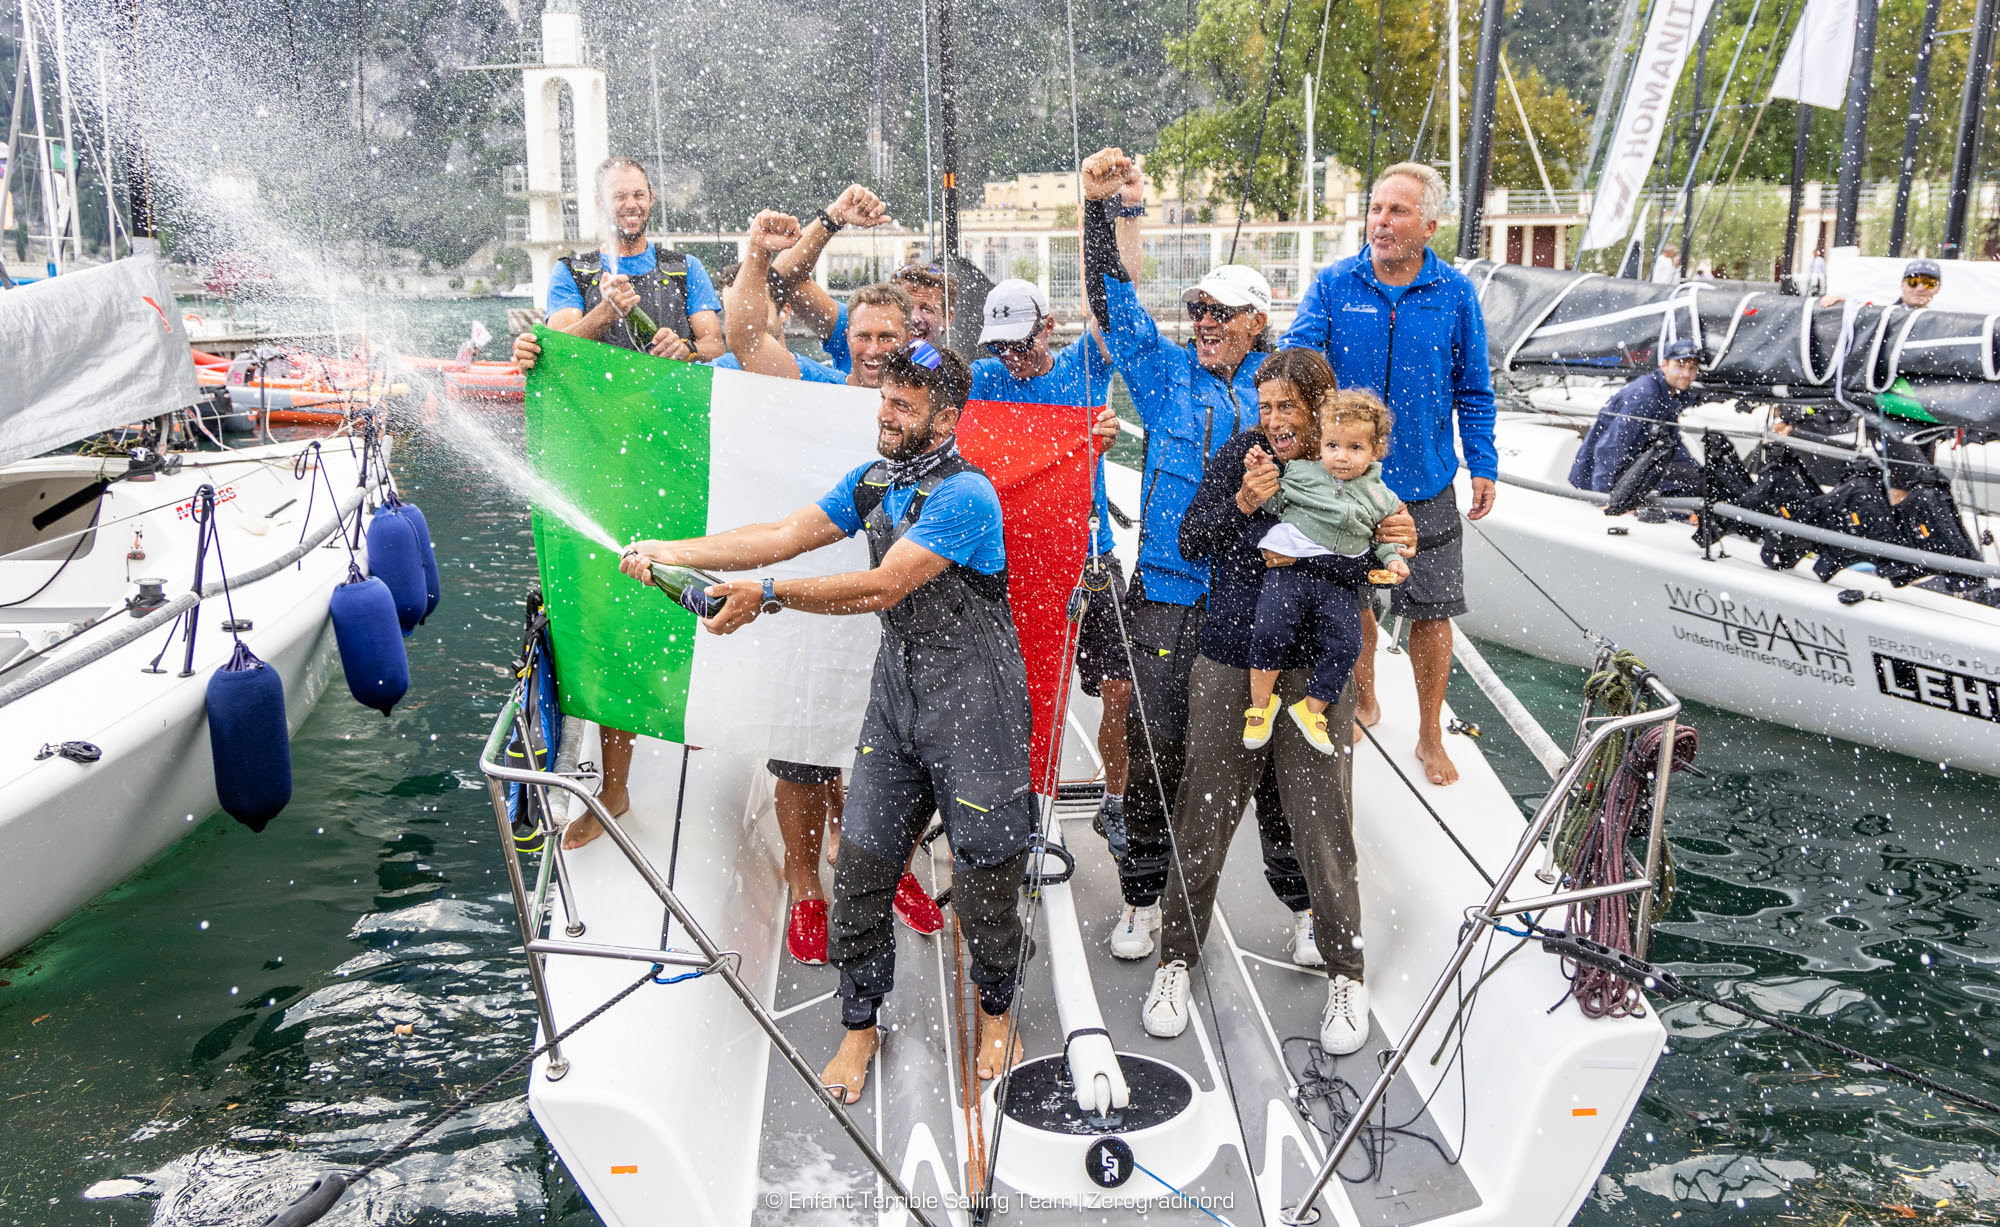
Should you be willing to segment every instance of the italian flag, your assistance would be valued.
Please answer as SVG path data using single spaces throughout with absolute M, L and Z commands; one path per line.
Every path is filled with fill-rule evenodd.
M 822 497 L 845 473 L 875 457 L 877 391 L 764 377 L 663 359 L 542 328 L 537 330 L 543 356 L 528 376 L 525 405 L 528 466 L 551 488 L 533 507 L 534 545 L 551 626 L 562 711 L 609 727 L 750 756 L 845 767 L 852 762 L 880 635 L 879 619 L 781 612 L 724 637 L 707 633 L 674 599 L 617 571 L 618 548 L 634 539 L 683 539 L 779 518 Z M 756 573 L 781 578 L 868 569 L 867 545 L 859 536 Z M 609 540 L 598 540 L 578 518 L 600 525 Z
M 1066 643 L 1074 657 L 1066 611 L 1088 553 L 1088 527 L 1096 454 L 1089 432 L 1098 407 L 988 400 L 969 401 L 959 430 L 960 452 L 982 468 L 993 482 L 1001 502 L 1009 577 L 1009 599 L 1026 666 L 1032 719 L 1031 778 L 1037 791 L 1048 792 L 1052 784 L 1049 769 L 1055 723 L 1061 718 L 1069 696 L 1063 690 Z

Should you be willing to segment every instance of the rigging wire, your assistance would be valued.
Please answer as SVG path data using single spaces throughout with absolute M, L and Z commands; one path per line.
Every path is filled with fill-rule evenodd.
M 1234 264 L 1238 244 L 1254 181 L 1269 114 L 1282 65 L 1282 58 L 1293 0 L 1286 0 L 1269 80 L 1250 161 L 1247 167 L 1234 231 L 1232 236 L 1228 263 Z
M 1702 240 L 1704 248 L 1711 243 L 1717 226 L 1732 194 L 1741 167 L 1771 99 L 1765 96 L 1760 103 L 1734 163 L 1728 183 L 1724 189 L 1720 203 L 1714 201 L 1713 191 L 1696 210 L 1696 225 L 1700 224 L 1703 213 L 1714 210 L 1714 215 Z M 1780 40 L 1775 35 L 1767 46 L 1766 53 L 1749 95 L 1755 97 L 1763 93 Z M 1781 34 L 1789 25 L 1798 0 L 1787 0 L 1786 7 L 1775 28 Z M 1726 87 L 1716 100 L 1721 103 L 1726 96 Z M 1742 124 L 1739 110 L 1736 127 L 1740 131 Z M 1732 131 L 1729 140 L 1733 143 L 1736 133 Z

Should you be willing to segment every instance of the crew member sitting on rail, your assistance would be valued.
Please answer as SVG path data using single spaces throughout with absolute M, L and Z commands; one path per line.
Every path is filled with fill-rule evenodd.
M 1583 438 L 1568 477 L 1573 487 L 1608 494 L 1621 476 L 1663 429 L 1675 431 L 1674 454 L 1657 489 L 1668 495 L 1692 493 L 1700 490 L 1695 461 L 1678 437 L 1677 425 L 1684 410 L 1698 401 L 1690 390 L 1699 369 L 1699 353 L 1692 339 L 1678 339 L 1662 347 L 1659 367 L 1622 388 L 1603 406 Z
M 628 550 L 621 569 L 645 583 L 650 562 L 731 571 L 754 570 L 866 532 L 873 565 L 868 571 L 813 578 L 724 582 L 707 589 L 726 604 L 703 625 L 720 634 L 788 609 L 825 614 L 881 613 L 883 630 L 849 790 L 831 921 L 830 957 L 838 967 L 846 1038 L 822 1075 L 850 1103 L 858 1102 L 880 1040 L 877 1011 L 893 984 L 895 947 L 890 903 L 905 865 L 933 812 L 942 815 L 953 858 L 953 905 L 971 950 L 969 975 L 979 993 L 978 1077 L 990 1080 L 1020 1058 L 1018 1041 L 1008 1042 L 1022 935 L 1017 899 L 1036 817 L 1029 774 L 1029 712 L 1025 668 L 1007 600 L 1007 570 L 1000 504 L 990 480 L 957 452 L 955 434 L 971 380 L 963 361 L 924 342 L 913 342 L 883 364 L 877 447 L 883 459 L 858 466 L 821 500 L 778 521 L 682 542 L 643 541 Z

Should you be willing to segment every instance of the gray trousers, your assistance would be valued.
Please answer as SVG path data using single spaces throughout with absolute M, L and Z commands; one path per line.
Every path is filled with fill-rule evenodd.
M 1119 864 L 1121 891 L 1126 904 L 1141 907 L 1156 903 L 1164 892 L 1172 857 L 1166 801 L 1177 793 L 1186 762 L 1188 675 L 1198 651 L 1205 610 L 1203 606 L 1179 606 L 1146 600 L 1139 577 L 1133 577 L 1123 611 L 1133 656 L 1132 680 L 1138 696 L 1127 712 L 1129 771 L 1124 807 L 1129 852 Z M 1295 913 L 1309 907 L 1308 895 L 1273 775 L 1267 771 L 1256 786 L 1257 816 L 1266 879 L 1276 897 Z
M 843 1023 L 850 1031 L 874 1026 L 880 1004 L 893 988 L 895 955 L 892 901 L 906 858 L 886 861 L 857 846 L 843 846 L 836 868 L 835 900 L 829 916 L 829 959 L 839 970 Z M 992 866 L 970 868 L 954 862 L 950 901 L 971 952 L 968 974 L 978 989 L 982 1009 L 989 1015 L 1000 1015 L 1010 1007 L 1017 983 L 1015 974 L 1023 930 L 1017 904 L 1028 854 L 1023 852 Z
M 1162 960 L 1195 964 L 1211 923 L 1224 857 L 1268 758 L 1274 758 L 1278 785 L 1313 909 L 1317 942 L 1329 973 L 1362 977 L 1363 957 L 1358 941 L 1361 920 L 1352 825 L 1352 730 L 1357 698 L 1351 682 L 1327 713 L 1329 733 L 1337 748 L 1331 757 L 1313 749 L 1287 713 L 1280 712 L 1272 740 L 1263 749 L 1249 750 L 1241 744 L 1245 710 L 1250 706 L 1248 670 L 1230 668 L 1204 655 L 1197 657 L 1190 676 L 1186 763 L 1171 818 L 1179 868 L 1170 874 L 1163 902 Z M 1312 670 L 1294 669 L 1281 673 L 1277 693 L 1286 707 L 1304 698 Z

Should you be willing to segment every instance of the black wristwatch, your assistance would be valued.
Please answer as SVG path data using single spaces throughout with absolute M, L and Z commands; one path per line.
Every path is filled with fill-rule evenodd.
M 775 581 L 769 577 L 762 579 L 762 601 L 760 605 L 760 613 L 768 615 L 781 611 L 784 607 L 775 594 Z
M 843 229 L 844 225 L 835 221 L 827 210 L 823 209 L 818 212 L 817 218 L 827 230 L 829 234 L 836 234 Z

